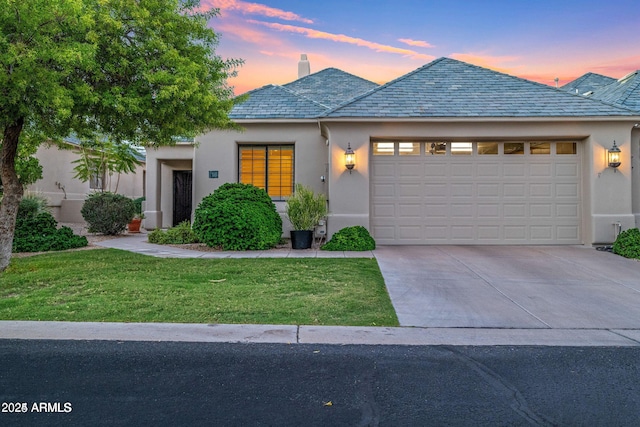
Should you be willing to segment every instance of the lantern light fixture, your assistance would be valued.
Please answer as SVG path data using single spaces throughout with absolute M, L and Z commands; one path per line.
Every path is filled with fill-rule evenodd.
M 613 145 L 607 152 L 607 157 L 608 167 L 614 168 L 614 172 L 621 164 L 621 151 L 614 141 Z
M 348 146 L 345 152 L 345 166 L 349 171 L 350 175 L 352 173 L 350 172 L 354 169 L 355 163 L 355 152 L 351 149 L 350 144 L 348 142 Z

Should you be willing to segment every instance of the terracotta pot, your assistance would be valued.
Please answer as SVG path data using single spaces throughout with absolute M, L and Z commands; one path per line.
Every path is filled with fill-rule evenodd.
M 135 218 L 131 220 L 131 221 L 128 225 L 128 232 L 131 233 L 140 233 L 140 229 L 142 220 L 139 218 Z

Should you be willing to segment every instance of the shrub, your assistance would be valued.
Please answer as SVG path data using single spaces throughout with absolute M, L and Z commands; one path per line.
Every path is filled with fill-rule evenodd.
M 613 252 L 627 258 L 640 258 L 640 231 L 638 228 L 634 228 L 623 231 L 619 234 L 613 245 Z
M 12 249 L 13 252 L 32 252 L 55 251 L 87 246 L 88 243 L 86 237 L 74 235 L 71 229 L 68 227 L 57 228 L 57 222 L 53 216 L 46 210 L 46 200 L 36 196 L 37 197 L 26 197 L 21 201 L 18 212 Z
M 45 212 L 49 212 L 47 199 L 41 196 L 32 194 L 25 194 L 25 196 L 21 199 L 18 211 L 17 218 L 29 218 L 34 217 L 39 214 Z
M 286 214 L 292 225 L 294 230 L 313 230 L 320 220 L 327 215 L 327 208 L 324 194 L 314 194 L 313 190 L 300 184 L 296 184 L 294 194 L 286 200 Z
M 223 185 L 202 200 L 195 212 L 193 230 L 200 241 L 212 247 L 219 247 L 225 250 L 259 250 L 272 248 L 279 243 L 282 233 L 282 221 L 269 195 L 263 190 L 249 184 L 229 183 Z
M 138 198 L 133 200 L 135 207 L 135 209 L 134 214 L 141 217 L 143 212 L 142 209 L 142 202 L 143 202 L 147 199 L 144 197 L 140 197 Z
M 81 210 L 82 215 L 89 225 L 88 231 L 92 233 L 98 233 L 108 235 L 115 235 L 123 233 L 128 223 L 133 219 L 135 212 L 135 205 L 133 200 L 122 195 L 108 192 L 98 192 L 88 196 Z
M 376 246 L 375 241 L 368 232 L 367 229 L 361 226 L 345 227 L 333 235 L 329 242 L 328 242 L 320 248 L 323 250 L 334 251 L 361 251 L 374 250 Z
M 184 221 L 176 226 L 164 231 L 160 229 L 156 229 L 148 234 L 148 240 L 150 243 L 161 244 L 181 244 L 198 243 L 198 239 L 191 227 L 190 221 Z

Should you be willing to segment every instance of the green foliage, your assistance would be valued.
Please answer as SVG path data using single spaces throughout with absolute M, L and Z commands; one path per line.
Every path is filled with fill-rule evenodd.
M 138 159 L 137 154 L 133 147 L 126 143 L 117 143 L 101 138 L 96 138 L 89 140 L 84 140 L 79 144 L 80 156 L 77 160 L 73 161 L 75 174 L 74 177 L 79 179 L 84 182 L 89 181 L 93 176 L 108 177 L 108 187 L 102 188 L 111 191 L 112 181 L 112 176 L 117 173 L 117 178 L 113 192 L 117 193 L 120 175 L 122 174 L 135 173 L 137 166 L 142 165 L 142 161 Z M 107 185 L 103 181 L 103 186 Z
M 81 210 L 82 215 L 89 225 L 88 232 L 110 235 L 115 235 L 123 233 L 128 223 L 133 219 L 135 212 L 135 206 L 133 200 L 122 195 L 108 192 L 98 192 L 88 196 Z
M 361 226 L 354 226 L 352 227 L 347 227 L 340 230 L 332 236 L 331 240 L 321 247 L 322 250 L 335 251 L 365 251 L 374 250 L 376 246 L 375 240 L 372 238 L 367 229 Z
M 314 194 L 313 190 L 300 184 L 296 184 L 294 194 L 286 201 L 286 214 L 289 220 L 292 224 L 294 230 L 313 230 L 320 220 L 327 215 L 327 208 L 325 198 L 323 194 Z
M 198 239 L 191 227 L 190 221 L 184 221 L 176 226 L 164 231 L 160 229 L 156 229 L 148 234 L 148 242 L 156 244 L 183 244 L 198 243 Z
M 65 227 L 57 228 L 57 222 L 51 214 L 46 210 L 46 200 L 38 196 L 27 196 L 21 201 L 16 221 L 16 225 L 12 248 L 12 252 L 29 252 L 56 251 L 86 246 L 88 243 L 86 237 L 74 235 L 72 231 L 69 227 Z
M 193 229 L 200 241 L 212 247 L 220 247 L 224 250 L 260 250 L 272 248 L 279 243 L 282 233 L 282 221 L 269 195 L 263 190 L 249 184 L 227 183 L 220 187 L 211 194 L 204 198 L 196 210 Z
M 17 218 L 27 218 L 34 217 L 39 214 L 45 212 L 49 212 L 47 199 L 43 197 L 36 194 L 25 194 L 20 203 L 18 211 Z
M 613 252 L 624 257 L 640 259 L 640 231 L 638 228 L 634 228 L 623 231 L 619 234 L 613 246 Z
M 197 0 L 124 1 L 120 0 L 0 0 L 0 133 L 2 140 L 2 177 L 5 195 L 0 212 L 0 271 L 8 267 L 13 233 L 13 217 L 25 179 L 33 180 L 37 173 L 32 162 L 22 173 L 16 161 L 28 135 L 38 136 L 35 147 L 46 140 L 59 141 L 73 133 L 81 139 L 105 138 L 116 143 L 149 144 L 155 146 L 175 144 L 174 136 L 199 134 L 214 129 L 238 129 L 228 116 L 235 102 L 232 88 L 227 83 L 227 78 L 234 76 L 241 61 L 223 59 L 215 53 L 218 39 L 208 22 L 218 13 L 216 8 L 206 13 Z
M 143 212 L 142 209 L 142 202 L 143 202 L 147 199 L 144 197 L 139 197 L 141 198 L 134 199 L 135 211 L 135 215 L 142 217 Z

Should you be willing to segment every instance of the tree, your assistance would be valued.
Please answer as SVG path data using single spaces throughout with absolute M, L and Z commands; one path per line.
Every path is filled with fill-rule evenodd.
M 117 193 L 121 174 L 134 173 L 137 166 L 142 165 L 142 161 L 138 159 L 136 151 L 129 144 L 123 143 L 117 144 L 105 139 L 83 140 L 79 143 L 80 152 L 80 158 L 72 162 L 77 165 L 73 168 L 76 173 L 74 177 L 86 182 L 95 177 L 105 178 L 109 177 L 108 184 L 103 183 L 101 190 L 107 189 L 111 193 L 112 178 L 114 174 L 117 174 L 114 193 Z
M 93 139 L 101 135 L 117 143 L 127 142 L 157 146 L 173 144 L 174 136 L 201 133 L 214 128 L 236 128 L 227 116 L 234 103 L 232 89 L 225 83 L 242 61 L 223 59 L 216 55 L 217 36 L 207 23 L 218 11 L 203 12 L 197 0 L 0 0 L 0 122 L 2 150 L 0 160 L 0 174 L 4 188 L 4 196 L 0 205 L 0 272 L 9 265 L 17 209 L 24 190 L 16 171 L 16 156 L 25 138 L 58 141 L 72 133 L 81 138 Z

